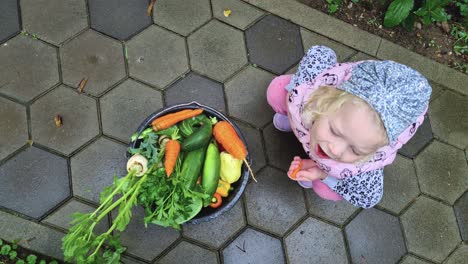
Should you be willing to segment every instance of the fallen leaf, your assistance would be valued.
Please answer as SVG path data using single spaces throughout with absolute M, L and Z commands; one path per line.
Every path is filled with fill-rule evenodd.
M 56 126 L 59 127 L 63 125 L 62 121 L 62 117 L 60 115 L 56 115 L 54 119 L 55 123 Z
M 151 0 L 151 1 L 147 9 L 146 15 L 149 16 L 151 16 L 151 13 L 156 1 L 157 0 Z
M 223 12 L 223 13 L 225 17 L 229 17 L 231 15 L 232 11 L 229 9 L 225 9 Z
M 83 92 L 83 90 L 87 83 L 88 79 L 89 78 L 83 78 L 80 82 L 78 88 L 78 92 L 81 93 Z

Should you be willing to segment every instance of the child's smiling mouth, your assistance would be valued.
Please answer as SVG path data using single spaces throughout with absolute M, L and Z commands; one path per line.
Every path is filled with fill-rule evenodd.
M 318 143 L 316 146 L 316 152 L 317 156 L 319 156 L 321 158 L 328 159 L 330 158 L 324 151 L 320 146 Z

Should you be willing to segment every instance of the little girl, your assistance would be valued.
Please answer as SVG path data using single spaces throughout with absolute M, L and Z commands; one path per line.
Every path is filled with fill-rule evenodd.
M 415 70 L 392 61 L 364 61 L 348 63 L 337 63 L 335 51 L 323 46 L 313 46 L 301 60 L 297 74 L 279 76 L 272 81 L 267 90 L 267 100 L 276 113 L 273 119 L 274 127 L 283 132 L 293 131 L 296 136 L 311 159 L 294 158 L 287 173 L 290 178 L 297 181 L 303 188 L 312 188 L 322 198 L 336 201 L 344 199 L 356 206 L 367 208 L 375 206 L 383 196 L 383 167 L 393 162 L 398 150 L 411 138 L 422 123 L 428 107 L 431 90 L 428 80 Z M 299 169 L 297 173 L 292 172 Z

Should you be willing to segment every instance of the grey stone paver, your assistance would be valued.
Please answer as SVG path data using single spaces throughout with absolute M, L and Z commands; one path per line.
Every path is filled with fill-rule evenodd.
M 136 260 L 130 257 L 126 256 L 121 256 L 121 262 L 124 264 L 143 264 L 148 262 L 144 262 L 137 260 Z
M 358 52 L 352 56 L 351 57 L 347 59 L 347 61 L 352 62 L 366 60 L 378 60 L 378 59 L 365 53 L 361 52 Z
M 34 34 L 38 37 L 54 44 L 59 44 L 76 34 L 87 27 L 88 27 L 86 2 L 83 0 L 73 0 L 69 1 L 55 0 L 40 1 L 32 0 L 23 0 L 21 3 L 21 8 L 23 25 L 23 29 L 30 34 Z
M 286 133 L 278 131 L 274 127 L 272 123 L 263 130 L 263 134 L 265 142 L 266 154 L 268 159 L 268 163 L 274 166 L 282 169 L 287 171 L 294 156 L 298 156 L 306 158 L 307 156 L 303 149 L 301 145 L 292 133 Z
M 284 239 L 288 263 L 293 264 L 300 264 L 307 260 L 311 263 L 321 263 L 325 264 L 342 263 L 348 263 L 343 234 L 339 228 L 332 226 L 313 218 L 309 218 Z
M 303 43 L 304 53 L 308 52 L 308 49 L 315 45 L 323 45 L 328 47 L 334 50 L 337 56 L 337 62 L 343 62 L 347 58 L 356 53 L 356 51 L 344 45 L 315 33 L 301 27 L 300 32 L 302 37 Z
M 88 79 L 87 83 L 83 90 L 83 92 L 98 96 L 126 76 L 124 62 L 124 55 L 122 45 L 117 41 L 103 35 L 92 30 L 88 30 L 63 45 L 60 49 L 61 65 L 63 77 L 63 82 L 73 87 L 77 87 L 84 78 Z
M 195 71 L 221 82 L 225 81 L 231 75 L 242 67 L 247 64 L 246 50 L 244 40 L 243 32 L 222 23 L 216 20 L 212 20 L 187 38 L 189 50 L 191 67 Z
M 456 203 L 454 207 L 454 211 L 456 216 L 458 225 L 460 230 L 461 236 L 463 240 L 468 242 L 468 192 L 466 192 Z
M 109 0 L 88 0 L 91 27 L 99 31 L 121 40 L 125 40 L 151 24 L 151 17 L 145 15 L 146 13 L 148 2 L 146 1 Z
M 464 244 L 463 244 L 447 259 L 446 264 L 465 264 L 468 259 L 468 245 Z
M 182 35 L 186 36 L 193 31 L 211 19 L 211 15 L 210 0 L 161 0 L 156 2 L 153 11 L 153 16 L 154 22 Z
M 397 214 L 419 195 L 418 179 L 417 179 L 415 166 L 412 160 L 410 160 L 399 155 L 398 154 L 392 165 L 384 168 L 384 196 L 378 205 Z
M 42 222 L 46 223 L 68 230 L 71 226 L 70 222 L 74 219 L 71 215 L 77 212 L 84 213 L 90 213 L 97 209 L 93 207 L 78 201 L 76 199 L 72 199 L 60 208 L 58 209 L 52 214 L 45 218 Z M 105 219 L 97 224 L 94 230 L 95 234 L 100 234 L 106 232 L 109 227 L 107 217 Z
M 447 257 L 452 250 L 457 246 L 460 241 L 460 237 L 452 208 L 421 195 L 416 201 L 401 217 L 401 221 L 405 235 L 408 251 L 425 257 L 432 260 L 440 262 Z
M 430 264 L 429 262 L 422 260 L 410 255 L 409 255 L 405 257 L 402 262 L 399 263 L 401 264 Z
M 261 132 L 260 131 L 237 122 L 236 124 L 240 129 L 242 134 L 246 139 L 247 143 L 247 147 L 252 160 L 252 164 L 250 164 L 252 169 L 255 174 L 258 170 L 266 165 L 266 160 L 263 148 Z
M 456 94 L 450 91 L 446 91 L 431 103 L 429 113 L 433 131 L 436 136 L 460 148 L 465 149 L 468 145 L 468 122 L 460 122 L 463 120 L 468 120 L 468 97 Z
M 468 189 L 468 166 L 463 152 L 446 144 L 435 141 L 422 152 L 418 156 L 415 160 L 416 168 L 420 185 L 421 191 L 443 199 L 451 204 Z
M 278 239 L 249 228 L 245 230 L 242 234 L 229 244 L 222 252 L 223 259 L 225 264 L 249 263 L 268 264 L 277 264 L 284 263 L 284 256 L 281 243 Z
M 21 239 L 18 244 L 23 247 L 38 252 L 42 252 L 49 256 L 59 259 L 63 259 L 63 254 L 61 250 L 62 240 L 64 234 L 58 231 L 36 223 L 8 213 L 0 211 L 0 233 L 0 237 L 8 241 L 13 241 L 17 239 Z
M 248 50 L 250 63 L 251 62 L 258 65 L 277 74 L 281 74 L 284 72 L 301 59 L 304 53 L 303 50 L 299 27 L 287 21 L 272 15 L 268 15 L 263 18 L 245 31 L 247 48 Z
M 369 263 L 396 263 L 406 252 L 402 231 L 397 217 L 388 214 L 373 208 L 368 210 L 363 210 L 346 226 L 345 230 L 353 263 L 360 263 L 363 257 Z
M 0 60 L 2 63 L 2 67 L 0 67 L 0 93 L 10 96 L 24 102 L 29 101 L 58 83 L 59 81 L 57 58 L 57 52 L 55 48 L 40 41 L 23 35 L 19 35 L 0 46 Z
M 131 76 L 156 86 L 161 89 L 171 83 L 180 75 L 188 71 L 189 68 L 186 47 L 184 38 L 157 26 L 151 26 L 136 36 L 126 44 L 127 49 L 129 70 Z
M 130 79 L 128 79 L 116 87 L 100 99 L 101 112 L 103 133 L 107 135 L 113 136 L 125 142 L 129 142 L 131 134 L 135 133 L 137 128 L 144 119 L 155 111 L 163 106 L 162 95 L 160 91 L 157 91 L 147 86 Z
M 210 221 L 197 224 L 192 224 L 188 223 L 183 226 L 183 235 L 189 238 L 194 239 L 209 246 L 217 248 L 221 247 L 230 237 L 240 231 L 246 224 L 246 222 L 243 213 L 242 203 L 240 201 L 230 210 L 224 214 Z
M 33 218 L 39 219 L 48 211 L 56 206 L 70 195 L 69 178 L 67 168 L 67 161 L 63 158 L 35 147 L 30 147 L 8 161 L 0 167 L 0 177 L 1 181 L 0 188 L 0 206 L 10 209 Z
M 19 104 L 13 102 L 4 98 L 0 98 L 0 117 L 1 115 L 0 124 L 0 161 L 6 157 L 10 154 L 18 149 L 26 143 L 28 139 L 28 132 L 26 116 L 26 108 Z
M 342 225 L 359 209 L 346 201 L 333 201 L 325 200 L 321 198 L 311 189 L 305 190 L 306 196 L 308 203 L 308 210 L 311 215 L 317 216 L 330 221 L 338 225 Z
M 430 100 L 432 101 L 442 94 L 446 89 L 445 87 L 440 84 L 435 83 L 430 81 L 430 84 L 432 88 L 431 98 Z
M 100 138 L 72 157 L 70 162 L 73 185 L 73 191 L 75 195 L 97 203 L 99 202 L 99 195 L 104 187 L 112 185 L 114 175 L 121 177 L 126 175 L 126 171 L 125 168 L 127 159 L 125 155 L 126 151 L 126 146 L 115 142 L 105 138 Z
M 417 153 L 423 149 L 433 138 L 432 130 L 431 126 L 430 121 L 427 115 L 426 115 L 422 125 L 417 129 L 416 134 L 397 152 L 409 158 L 413 158 L 416 157 Z
M 271 119 L 274 112 L 268 104 L 266 98 L 266 90 L 270 82 L 275 76 L 261 69 L 250 66 L 249 65 L 227 82 L 225 84 L 225 91 L 230 115 L 246 121 L 255 126 L 261 127 L 267 124 Z
M 287 177 L 286 173 L 268 167 L 256 176 L 258 183 L 253 182 L 247 186 L 245 192 L 247 216 L 248 223 L 254 226 L 260 227 L 273 233 L 282 236 L 294 224 L 302 217 L 306 214 L 305 203 L 301 187 Z M 283 197 L 280 199 L 275 199 L 275 197 Z
M 195 263 L 214 264 L 218 264 L 217 258 L 217 254 L 211 251 L 204 249 L 200 247 L 184 241 L 177 245 L 177 246 L 161 259 L 157 261 L 157 263 L 164 264 L 190 264 Z
M 225 99 L 222 84 L 220 83 L 194 73 L 190 73 L 183 78 L 172 85 L 165 91 L 165 101 L 167 105 L 171 105 L 195 101 L 214 108 L 222 112 L 226 112 Z
M 2 43 L 6 40 L 11 37 L 15 34 L 20 30 L 19 18 L 18 13 L 18 2 L 15 0 L 4 0 L 0 2 L 0 10 L 2 10 L 2 14 L 0 16 L 0 43 Z
M 213 16 L 220 20 L 236 27 L 240 29 L 246 29 L 249 25 L 262 16 L 264 12 L 252 6 L 245 3 L 240 0 L 212 0 Z M 224 14 L 224 10 L 232 12 L 226 17 Z
M 122 232 L 120 237 L 123 245 L 127 248 L 126 253 L 136 255 L 148 261 L 150 261 L 159 255 L 164 250 L 177 240 L 180 236 L 179 232 L 171 228 L 165 228 L 150 223 L 146 229 L 143 221 L 144 215 L 144 209 L 141 207 L 135 207 L 132 211 L 132 217 L 130 222 L 123 233 Z
M 96 100 L 80 94 L 62 85 L 47 94 L 36 101 L 31 106 L 31 126 L 32 140 L 36 142 L 56 150 L 67 155 L 69 155 L 79 147 L 99 134 Z M 58 114 L 62 120 L 62 125 L 58 127 L 54 120 Z

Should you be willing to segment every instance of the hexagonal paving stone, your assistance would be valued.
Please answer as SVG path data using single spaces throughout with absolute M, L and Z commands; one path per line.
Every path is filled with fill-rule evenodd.
M 217 264 L 217 253 L 204 249 L 200 247 L 184 241 L 177 245 L 177 246 L 161 259 L 156 263 L 165 264 L 191 264 L 195 263 L 212 264 Z
M 332 201 L 323 199 L 316 194 L 312 189 L 305 190 L 308 203 L 308 210 L 310 214 L 326 219 L 339 225 L 343 225 L 359 208 L 354 206 L 350 203 L 344 200 L 340 201 Z
M 144 214 L 144 209 L 141 207 L 135 207 L 132 211 L 132 217 L 130 222 L 125 231 L 121 233 L 121 242 L 127 248 L 126 253 L 138 256 L 148 261 L 153 259 L 178 239 L 180 235 L 179 232 L 171 228 L 166 228 L 152 224 L 149 224 L 146 229 L 143 222 Z
M 363 210 L 347 225 L 345 229 L 353 263 L 362 263 L 362 256 L 369 263 L 396 263 L 406 252 L 404 241 L 398 218 L 385 213 L 376 209 Z
M 222 251 L 223 260 L 225 264 L 250 263 L 267 264 L 284 263 L 284 256 L 281 242 L 277 239 L 252 229 L 246 229 L 241 235 L 231 242 L 231 244 Z
M 422 260 L 419 259 L 411 255 L 407 255 L 409 256 L 406 256 L 402 262 L 399 263 L 401 264 L 430 264 L 429 262 Z
M 250 164 L 253 171 L 256 172 L 260 169 L 266 165 L 265 154 L 263 150 L 262 140 L 260 131 L 253 128 L 247 126 L 237 121 L 236 124 L 240 129 L 242 134 L 245 138 L 247 142 L 247 147 L 252 160 L 252 164 Z
M 162 97 L 161 92 L 155 90 L 149 87 L 130 79 L 128 79 L 108 93 L 100 99 L 103 132 L 103 134 L 111 135 L 124 141 L 129 142 L 131 136 L 136 130 L 143 120 L 152 113 L 163 107 Z
M 460 237 L 456 222 L 452 208 L 421 195 L 412 206 L 401 216 L 401 220 L 407 244 L 408 251 L 432 260 L 440 262 L 447 257 L 450 252 L 455 248 L 460 241 Z
M 340 43 L 334 41 L 315 33 L 301 27 L 300 30 L 303 42 L 304 52 L 306 53 L 312 46 L 317 45 L 321 45 L 326 46 L 334 50 L 337 56 L 337 61 L 342 62 L 351 56 L 356 53 L 356 51 Z
M 84 95 L 80 95 L 74 91 L 63 86 L 60 86 L 35 102 L 31 106 L 31 131 L 33 141 L 49 147 L 68 155 L 74 151 L 79 147 L 99 134 L 99 129 L 96 105 L 96 101 Z M 62 126 L 57 127 L 54 120 L 56 115 L 60 115 L 62 119 Z
M 467 262 L 468 258 L 468 245 L 464 244 L 462 244 L 444 263 L 449 264 L 463 264 Z
M 126 76 L 124 62 L 122 45 L 118 42 L 100 34 L 92 30 L 89 30 L 68 42 L 60 49 L 62 73 L 63 75 L 63 82 L 77 88 L 82 79 L 87 78 L 88 80 L 83 92 L 98 96 L 100 95 L 110 87 Z
M 309 263 L 321 263 L 325 264 L 342 263 L 348 263 L 343 234 L 340 229 L 331 225 L 325 223 L 313 218 L 308 218 L 290 234 L 284 239 L 288 259 L 290 264 L 302 264 L 305 260 Z
M 264 12 L 240 0 L 212 0 L 213 15 L 218 19 L 224 22 L 234 26 L 241 29 L 246 29 L 246 27 L 262 16 Z M 224 14 L 224 10 L 228 10 L 227 9 L 231 10 L 232 13 L 227 17 Z
M 250 123 L 258 127 L 262 127 L 272 120 L 274 112 L 267 102 L 266 93 L 267 88 L 271 81 L 275 76 L 261 69 L 250 66 L 248 66 L 225 84 L 225 89 L 228 105 L 230 115 L 237 117 Z
M 223 82 L 231 75 L 242 67 L 247 64 L 247 60 L 243 34 L 241 31 L 226 25 L 216 20 L 212 20 L 207 24 L 188 37 L 188 45 L 192 69 L 218 81 Z
M 126 146 L 115 142 L 105 138 L 99 138 L 99 139 L 71 158 L 71 169 L 74 195 L 76 195 L 97 203 L 99 202 L 99 196 L 104 187 L 112 185 L 113 181 L 113 176 L 117 175 L 119 178 L 127 174 L 125 168 L 127 159 L 126 156 Z
M 397 214 L 399 214 L 403 208 L 405 208 L 407 204 L 414 200 L 419 194 L 418 180 L 416 176 L 416 171 L 412 160 L 407 159 L 399 155 L 398 154 L 392 165 L 384 168 L 384 194 L 379 206 L 387 209 Z
M 182 35 L 186 36 L 194 30 L 204 24 L 211 18 L 210 1 L 208 0 L 158 0 L 155 5 L 153 11 L 154 22 Z M 180 19 L 185 18 L 187 19 Z
M 35 34 L 42 39 L 55 44 L 59 44 L 76 34 L 88 26 L 86 3 L 84 0 L 71 0 L 67 1 L 57 0 L 22 0 L 21 7 L 23 26 L 24 30 L 31 34 Z
M 281 74 L 284 72 L 301 59 L 304 54 L 301 38 L 298 26 L 278 17 L 272 15 L 268 15 L 251 27 L 245 31 L 246 40 L 249 56 L 251 62 L 260 66 L 277 74 Z
M 445 87 L 439 84 L 435 83 L 431 81 L 429 81 L 432 88 L 431 98 L 430 99 L 431 101 L 435 99 L 443 93 L 446 89 Z
M 418 128 L 415 134 L 398 152 L 400 154 L 405 156 L 409 158 L 414 158 L 433 138 L 432 130 L 431 126 L 430 121 L 427 115 L 426 115 L 422 125 Z
M 18 12 L 18 1 L 14 0 L 4 0 L 0 2 L 0 10 L 2 10 L 2 16 L 0 16 L 0 43 L 2 43 L 9 38 L 16 34 L 20 29 L 19 19 Z
M 208 222 L 204 222 L 197 224 L 192 224 L 188 223 L 183 226 L 183 232 L 184 236 L 194 239 L 200 242 L 208 245 L 212 247 L 219 248 L 232 236 L 245 226 L 246 224 L 243 212 L 242 204 L 240 201 L 232 208 L 227 212 L 216 218 Z
M 281 236 L 294 224 L 307 213 L 301 188 L 296 182 L 290 180 L 284 172 L 267 167 L 256 176 L 258 183 L 252 183 L 248 185 L 245 192 L 246 202 L 247 217 L 249 224 L 259 227 L 277 234 Z
M 455 214 L 458 221 L 457 221 L 459 226 L 460 232 L 463 240 L 468 242 L 468 192 L 466 192 L 456 203 L 454 207 Z
M 127 256 L 121 256 L 121 257 L 120 261 L 124 264 L 143 264 L 147 262 L 145 262 L 139 261 Z
M 365 53 L 359 52 L 357 53 L 346 60 L 346 61 L 353 62 L 365 60 L 378 60 L 378 59 Z
M 26 112 L 26 107 L 3 98 L 0 98 L 0 135 L 2 135 L 0 138 L 0 160 L 6 157 L 18 149 L 22 146 L 25 145 L 28 139 L 28 132 Z
M 70 223 L 74 218 L 70 216 L 76 212 L 85 213 L 89 213 L 93 212 L 96 208 L 85 204 L 80 202 L 75 199 L 72 199 L 66 204 L 44 219 L 43 222 L 56 226 L 60 227 L 67 230 L 72 226 Z M 99 234 L 103 233 L 107 231 L 109 227 L 107 217 L 106 217 L 97 224 L 94 230 L 95 234 Z
M 109 0 L 88 0 L 91 27 L 99 31 L 121 40 L 126 40 L 151 24 L 151 18 L 146 15 L 146 11 L 148 6 L 148 1 Z
M 178 77 L 189 70 L 185 40 L 181 37 L 157 26 L 151 26 L 135 37 L 126 44 L 127 48 L 129 69 L 130 75 L 161 88 L 163 88 L 172 82 Z
M 459 122 L 462 120 L 468 120 L 468 97 L 456 94 L 450 91 L 446 91 L 436 99 L 430 103 L 429 114 L 434 134 L 444 140 L 463 149 L 468 148 L 468 122 Z
M 6 43 L 0 46 L 0 60 L 2 63 L 2 67 L 0 67 L 0 93 L 13 97 L 24 102 L 28 101 L 39 95 L 59 82 L 59 77 L 58 70 L 56 49 L 37 40 L 22 35 L 18 35 Z
M 48 211 L 64 200 L 70 195 L 70 191 L 67 164 L 65 159 L 35 147 L 30 147 L 5 163 L 0 168 L 0 179 L 2 179 L 2 184 L 0 184 L 0 206 L 7 208 L 37 219 L 44 215 Z
M 415 162 L 421 190 L 422 192 L 430 194 L 445 200 L 452 205 L 459 196 L 468 189 L 468 168 L 464 153 L 458 149 L 442 143 L 438 141 L 434 141 L 416 157 Z
M 306 158 L 307 156 L 300 143 L 294 135 L 293 133 L 287 133 L 281 132 L 274 128 L 273 124 L 269 124 L 263 131 L 265 141 L 266 151 L 267 156 L 270 164 L 285 170 L 288 170 L 290 163 L 294 156 L 300 156 Z
M 165 93 L 165 101 L 167 105 L 171 105 L 195 101 L 214 108 L 225 113 L 226 111 L 224 96 L 222 85 L 205 77 L 192 73 L 190 73 L 181 80 L 170 86 Z

